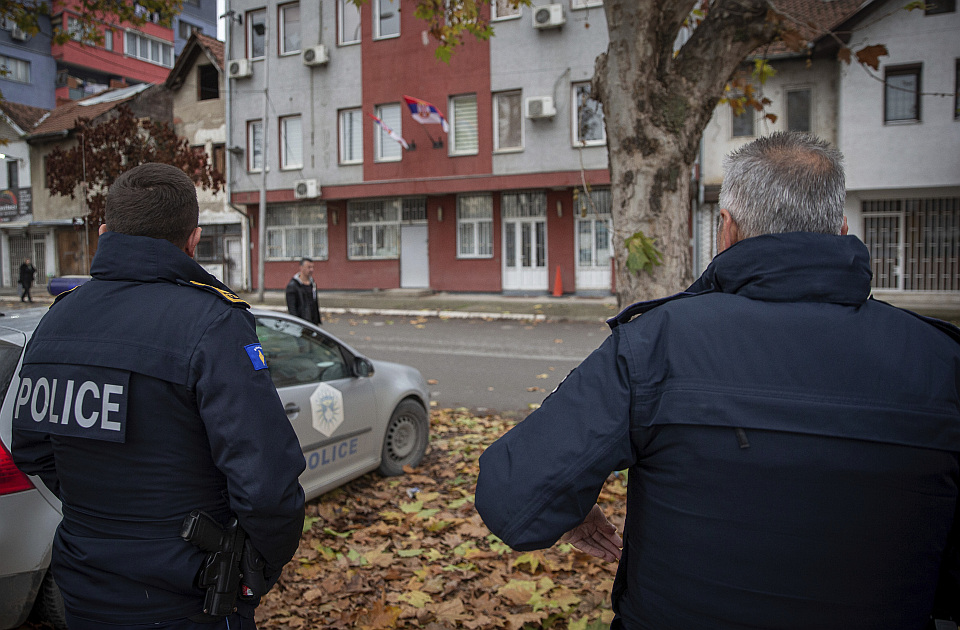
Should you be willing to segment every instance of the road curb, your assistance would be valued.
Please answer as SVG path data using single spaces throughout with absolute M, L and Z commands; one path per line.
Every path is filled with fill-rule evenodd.
M 434 309 L 402 309 L 346 307 L 320 307 L 321 314 L 374 316 L 413 317 L 433 317 L 455 319 L 481 319 L 527 321 L 545 321 L 549 318 L 542 314 L 481 312 L 467 311 L 453 311 Z M 286 312 L 286 307 L 280 305 L 252 304 L 253 307 L 281 312 Z

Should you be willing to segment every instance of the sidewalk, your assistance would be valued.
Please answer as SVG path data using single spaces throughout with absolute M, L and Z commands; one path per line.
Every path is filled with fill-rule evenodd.
M 616 298 L 612 296 L 600 298 L 570 296 L 558 297 L 549 296 L 519 297 L 482 293 L 460 293 L 434 292 L 426 290 L 390 289 L 367 291 L 319 291 L 318 296 L 322 314 L 384 315 L 395 316 L 422 316 L 456 318 L 512 319 L 530 321 L 561 320 L 592 321 L 601 323 L 617 314 Z M 278 310 L 286 310 L 284 292 L 279 290 L 266 290 L 263 302 L 258 301 L 257 293 L 240 293 L 241 297 L 256 307 Z

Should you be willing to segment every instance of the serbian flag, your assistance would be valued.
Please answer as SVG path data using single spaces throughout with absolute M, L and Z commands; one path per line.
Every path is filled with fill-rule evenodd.
M 409 149 L 407 142 L 403 139 L 401 135 L 393 130 L 377 117 L 368 113 L 368 114 L 390 137 L 396 141 L 405 149 Z
M 428 102 L 420 99 L 404 95 L 404 99 L 409 109 L 414 120 L 422 124 L 440 124 L 444 132 L 449 132 L 449 125 L 444 117 L 435 106 Z

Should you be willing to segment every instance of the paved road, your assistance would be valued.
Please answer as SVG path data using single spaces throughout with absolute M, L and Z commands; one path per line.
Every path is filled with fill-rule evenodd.
M 345 315 L 324 318 L 324 328 L 372 358 L 409 364 L 419 369 L 428 380 L 432 399 L 440 407 L 465 407 L 483 412 L 527 412 L 557 386 L 566 375 L 606 338 L 608 330 L 605 324 L 576 322 L 525 322 L 447 319 L 428 317 L 360 317 Z

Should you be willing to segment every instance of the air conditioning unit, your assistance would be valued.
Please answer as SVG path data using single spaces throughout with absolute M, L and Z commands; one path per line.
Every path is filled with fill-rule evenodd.
M 527 119 L 549 118 L 556 115 L 556 109 L 553 102 L 553 98 L 548 96 L 541 97 L 530 97 L 525 99 L 525 115 Z
M 11 29 L 10 33 L 12 39 L 20 41 L 26 41 L 28 37 L 27 33 L 18 26 L 14 25 Z
M 317 179 L 305 179 L 295 181 L 295 199 L 311 199 L 319 196 L 319 185 Z
M 550 4 L 533 8 L 533 27 L 539 29 L 560 28 L 565 22 L 562 4 Z
M 245 78 L 252 76 L 252 65 L 248 59 L 235 59 L 228 62 L 228 77 L 236 79 Z
M 302 60 L 305 66 L 317 66 L 326 64 L 329 60 L 329 55 L 327 47 L 321 44 L 315 46 L 309 47 L 303 50 L 302 55 Z

